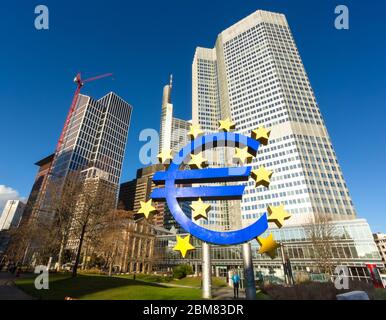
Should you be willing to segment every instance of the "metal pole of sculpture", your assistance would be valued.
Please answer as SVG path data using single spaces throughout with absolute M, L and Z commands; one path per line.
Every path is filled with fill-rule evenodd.
M 246 299 L 249 300 L 255 300 L 256 298 L 256 289 L 254 273 L 253 266 L 252 257 L 251 244 L 248 242 L 242 245 L 243 251 L 244 271 L 245 285 Z
M 205 299 L 210 299 L 212 298 L 211 287 L 211 263 L 210 250 L 210 246 L 207 242 L 202 242 L 202 297 Z
M 282 243 L 280 249 L 281 254 L 283 269 L 285 284 L 288 285 L 290 280 L 289 281 L 289 277 L 287 267 L 285 256 L 284 250 L 284 246 Z

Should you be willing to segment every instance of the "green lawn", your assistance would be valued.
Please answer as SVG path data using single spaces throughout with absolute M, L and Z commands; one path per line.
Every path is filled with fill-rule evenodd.
M 201 278 L 197 277 L 188 277 L 178 280 L 177 278 L 169 282 L 169 283 L 181 285 L 190 286 L 199 288 L 201 285 Z M 222 279 L 220 278 L 212 277 L 212 287 L 223 287 L 227 286 L 226 282 Z
M 49 290 L 36 290 L 34 286 L 34 277 L 18 279 L 15 284 L 25 292 L 39 299 L 50 300 L 62 300 L 67 296 L 78 299 L 93 300 L 164 300 L 190 300 L 201 299 L 201 290 L 197 289 L 183 288 L 173 288 L 151 283 L 146 283 L 122 277 L 111 277 L 99 275 L 79 275 L 74 279 L 65 274 L 50 275 Z
M 168 277 L 156 275 L 137 274 L 135 279 L 149 282 L 166 283 L 199 288 L 201 287 L 201 277 L 186 277 L 182 279 L 173 279 L 172 277 Z M 223 278 L 212 277 L 212 287 L 217 288 L 224 287 L 228 286 Z M 128 279 L 133 279 L 133 275 L 120 275 L 116 277 Z

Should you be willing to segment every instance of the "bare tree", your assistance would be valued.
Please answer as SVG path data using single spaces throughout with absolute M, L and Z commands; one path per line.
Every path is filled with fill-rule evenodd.
M 17 264 L 25 264 L 29 252 L 34 251 L 34 259 L 36 263 L 44 264 L 48 262 L 50 257 L 57 255 L 59 240 L 57 231 L 51 224 L 46 221 L 39 221 L 37 217 L 33 217 L 23 223 L 17 228 L 9 230 L 10 242 L 6 254 L 8 259 L 11 260 Z
M 312 245 L 313 256 L 320 271 L 327 274 L 332 275 L 333 273 L 334 259 L 333 252 L 331 248 L 331 244 L 333 243 L 335 232 L 335 225 L 333 224 L 331 215 L 323 214 L 315 214 L 313 218 L 310 221 L 306 228 L 307 236 Z
M 86 178 L 77 200 L 76 210 L 70 223 L 69 240 L 75 243 L 76 256 L 71 276 L 76 277 L 85 236 L 89 235 L 93 232 L 98 232 L 102 226 L 104 214 L 115 206 L 115 197 L 116 193 L 114 187 L 106 181 L 97 177 L 98 178 Z
M 63 182 L 59 180 L 53 182 L 49 185 L 51 198 L 50 200 L 51 204 L 50 207 L 54 216 L 52 224 L 52 229 L 56 231 L 59 238 L 59 247 L 57 255 L 57 270 L 60 270 L 63 263 L 64 253 L 66 244 L 67 244 L 70 227 L 70 223 L 76 210 L 79 197 L 83 187 L 83 179 L 80 171 L 72 171 L 67 176 Z

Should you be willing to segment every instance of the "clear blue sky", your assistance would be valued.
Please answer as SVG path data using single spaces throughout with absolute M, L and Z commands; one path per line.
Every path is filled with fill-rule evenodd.
M 77 71 L 83 71 L 87 77 L 107 72 L 114 72 L 114 80 L 104 79 L 85 86 L 83 93 L 99 97 L 112 90 L 132 104 L 134 108 L 122 180 L 131 179 L 140 165 L 138 155 L 141 144 L 138 140 L 139 132 L 145 128 L 159 128 L 162 87 L 168 80 L 169 72 L 175 75 L 173 98 L 177 117 L 191 119 L 191 64 L 196 45 L 212 47 L 219 32 L 258 9 L 265 9 L 286 14 L 309 76 L 359 215 L 368 219 L 374 231 L 386 231 L 385 207 L 386 191 L 386 125 L 386 29 L 384 21 L 386 6 L 384 1 L 276 0 L 267 1 L 239 0 L 97 1 L 1 1 L 0 32 L 1 36 L 0 59 L 0 184 L 14 189 L 22 196 L 28 196 L 36 171 L 34 163 L 54 150 L 74 91 L 72 80 Z M 34 27 L 34 8 L 39 3 L 48 5 L 50 12 L 50 30 L 38 32 Z M 334 28 L 334 7 L 339 4 L 346 4 L 350 10 L 350 31 L 339 31 Z

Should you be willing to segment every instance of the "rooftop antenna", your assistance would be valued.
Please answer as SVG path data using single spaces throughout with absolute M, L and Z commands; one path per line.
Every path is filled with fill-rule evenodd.
M 172 88 L 173 80 L 173 76 L 174 75 L 170 74 L 170 85 L 169 83 L 170 88 Z

